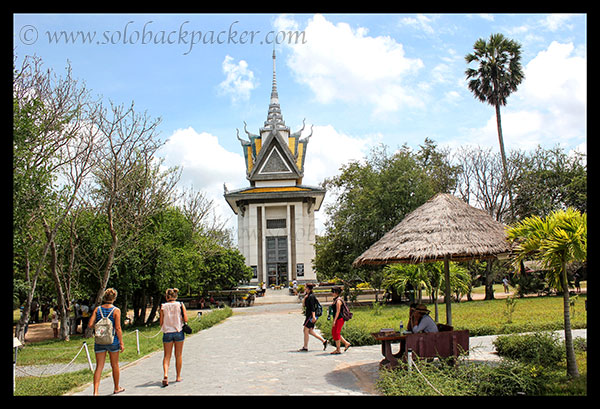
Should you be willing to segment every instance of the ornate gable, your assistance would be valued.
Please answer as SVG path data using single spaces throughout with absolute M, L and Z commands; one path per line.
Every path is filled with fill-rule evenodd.
M 278 131 L 271 131 L 267 136 L 265 141 L 255 159 L 255 164 L 247 175 L 248 179 L 252 182 L 258 180 L 269 180 L 298 179 L 302 178 L 303 174 L 296 165 L 296 160 L 289 148 L 289 144 Z
M 260 169 L 259 174 L 282 173 L 291 173 L 293 172 L 283 158 L 282 155 L 277 147 L 273 147 L 264 162 L 264 165 Z

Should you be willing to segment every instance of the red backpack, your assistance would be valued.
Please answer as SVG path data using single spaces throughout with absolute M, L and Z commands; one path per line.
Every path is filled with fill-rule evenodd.
M 342 318 L 346 321 L 350 320 L 353 316 L 353 313 L 349 311 L 349 309 L 347 305 L 344 301 L 345 300 L 341 300 L 342 302 L 340 314 Z

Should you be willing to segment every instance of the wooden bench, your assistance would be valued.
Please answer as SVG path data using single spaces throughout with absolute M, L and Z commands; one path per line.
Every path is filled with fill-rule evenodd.
M 439 358 L 457 357 L 464 352 L 468 354 L 469 346 L 469 330 L 454 331 L 453 327 L 442 324 L 438 324 L 438 328 L 439 332 L 435 333 L 400 334 L 398 331 L 391 334 L 372 333 L 373 337 L 382 343 L 382 354 L 385 358 L 380 362 L 380 366 L 391 368 L 395 368 L 398 364 L 399 359 L 406 363 L 407 359 L 406 353 L 410 348 L 417 357 L 430 359 L 438 357 Z M 400 342 L 399 353 L 392 353 L 391 344 L 395 342 Z

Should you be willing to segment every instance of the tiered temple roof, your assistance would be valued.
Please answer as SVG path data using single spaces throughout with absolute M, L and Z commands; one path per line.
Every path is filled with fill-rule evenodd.
M 277 89 L 276 72 L 276 60 L 275 51 L 273 51 L 273 78 L 271 94 L 267 118 L 260 130 L 258 135 L 250 133 L 244 121 L 244 130 L 249 140 L 240 138 L 238 129 L 237 134 L 238 139 L 242 145 L 246 164 L 246 174 L 252 185 L 258 180 L 283 180 L 296 179 L 300 185 L 304 172 L 304 165 L 307 145 L 312 132 L 306 138 L 301 138 L 301 134 L 304 129 L 304 123 L 299 131 L 290 134 L 290 128 L 286 126 L 281 110 Z
M 246 176 L 250 183 L 250 187 L 233 191 L 225 191 L 224 195 L 233 211 L 237 214 L 249 200 L 282 200 L 295 199 L 310 200 L 314 205 L 315 210 L 319 209 L 325 194 L 325 190 L 320 188 L 302 185 L 307 146 L 312 133 L 312 126 L 309 136 L 301 138 L 305 126 L 296 132 L 291 133 L 290 128 L 286 126 L 281 110 L 277 89 L 276 72 L 276 56 L 273 50 L 273 81 L 267 118 L 257 135 L 250 133 L 247 129 L 247 125 L 244 121 L 244 130 L 249 140 L 241 139 L 237 129 L 237 137 L 243 148 L 246 166 Z

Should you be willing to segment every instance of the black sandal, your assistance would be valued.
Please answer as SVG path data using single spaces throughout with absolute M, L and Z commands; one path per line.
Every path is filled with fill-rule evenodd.
M 328 346 L 328 342 L 326 339 L 323 343 L 323 345 L 324 349 L 322 350 L 326 350 L 327 344 Z
M 302 347 L 304 348 L 299 349 L 298 352 L 307 352 L 308 350 L 309 349 Z

